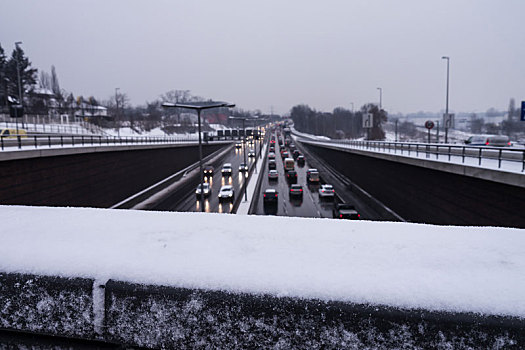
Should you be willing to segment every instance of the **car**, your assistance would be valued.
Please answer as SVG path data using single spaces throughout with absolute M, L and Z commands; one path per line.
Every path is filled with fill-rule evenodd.
M 231 176 L 233 171 L 232 170 L 232 164 L 230 163 L 225 163 L 223 166 L 221 172 L 223 177 L 224 176 Z
M 276 189 L 270 188 L 271 189 L 266 189 L 263 194 L 263 203 L 267 205 L 270 204 L 277 204 L 278 202 L 278 193 Z
M 287 171 L 286 174 L 287 181 L 290 183 L 297 183 L 297 172 L 293 170 L 289 170 L 291 171 Z
M 281 151 L 281 156 L 284 161 L 285 158 L 289 158 L 289 152 L 287 151 Z
M 224 200 L 229 201 L 233 201 L 234 199 L 234 190 L 232 185 L 225 185 L 221 187 L 221 188 L 218 195 L 219 201 L 223 201 Z
M 339 203 L 334 206 L 334 207 L 332 211 L 333 215 L 333 218 L 343 219 L 347 219 L 356 220 L 360 219 L 360 215 L 354 206 L 350 204 L 344 203 Z
M 307 182 L 312 183 L 318 183 L 320 180 L 319 172 L 315 168 L 311 168 L 307 170 Z
M 206 164 L 203 170 L 203 175 L 206 177 L 210 177 L 214 175 L 214 169 L 213 165 L 209 164 Z
M 296 160 L 301 153 L 299 150 L 295 149 L 292 153 L 292 157 Z
M 250 149 L 248 153 L 248 157 L 254 157 L 256 156 L 255 151 L 254 149 Z
M 335 196 L 335 191 L 332 185 L 328 184 L 322 184 L 318 191 L 320 199 L 321 198 L 332 198 L 332 200 Z
M 274 146 L 270 146 L 269 148 L 269 152 L 271 153 L 275 153 L 275 147 Z
M 296 160 L 299 167 L 300 166 L 304 166 L 305 164 L 305 157 L 303 155 L 299 155 Z
M 297 198 L 303 198 L 303 190 L 302 185 L 296 184 L 292 184 L 289 190 L 289 194 L 292 199 L 292 197 Z
M 271 170 L 276 170 L 277 166 L 277 164 L 275 160 L 269 160 L 268 163 L 268 169 Z
M 201 194 L 205 197 L 209 196 L 211 192 L 211 187 L 209 183 L 203 183 L 201 188 L 201 184 L 198 185 L 195 192 L 197 197 L 200 197 L 201 195 Z
M 248 170 L 248 165 L 245 163 L 240 163 L 239 168 L 239 172 L 247 172 Z
M 268 155 L 268 159 L 274 160 L 275 158 L 275 153 L 271 152 L 269 152 Z
M 269 170 L 268 174 L 268 178 L 270 181 L 273 180 L 278 180 L 279 174 L 277 170 L 273 169 L 274 170 Z
M 241 142 L 237 142 L 235 145 L 235 148 L 238 149 L 242 148 L 242 143 Z

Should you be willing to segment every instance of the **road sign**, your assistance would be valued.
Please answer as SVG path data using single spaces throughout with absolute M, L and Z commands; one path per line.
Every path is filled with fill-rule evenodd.
M 425 127 L 430 130 L 431 129 L 434 127 L 434 122 L 430 120 L 429 120 L 425 122 Z
M 454 114 L 444 114 L 443 117 L 443 124 L 446 129 L 450 128 L 454 128 Z
M 522 101 L 521 104 L 521 121 L 525 121 L 525 101 Z
M 369 113 L 365 114 L 363 114 L 362 120 L 363 124 L 363 128 L 372 128 L 373 126 L 373 114 Z

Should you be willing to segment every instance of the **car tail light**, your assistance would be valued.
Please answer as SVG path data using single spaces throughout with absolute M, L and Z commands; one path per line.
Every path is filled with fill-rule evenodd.
M 340 214 L 340 218 L 343 218 L 343 216 L 344 215 Z
M 489 144 L 488 140 L 486 143 L 487 147 Z
M 301 192 L 304 190 L 300 189 L 298 190 Z
M 275 195 L 276 199 L 278 196 L 276 193 Z
M 266 194 L 263 194 L 263 197 L 266 197 Z
M 511 146 L 511 142 L 508 142 L 508 146 Z
M 360 218 L 360 214 L 358 214 L 358 218 Z

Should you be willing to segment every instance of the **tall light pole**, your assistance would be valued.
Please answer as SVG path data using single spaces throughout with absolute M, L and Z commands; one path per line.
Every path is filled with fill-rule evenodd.
M 379 100 L 379 110 L 383 109 L 382 108 L 382 88 L 380 87 L 376 88 L 378 89 L 380 94 L 379 97 L 380 97 Z
M 201 127 L 201 111 L 205 109 L 217 108 L 226 107 L 231 108 L 235 107 L 235 104 L 223 103 L 219 103 L 204 105 L 191 105 L 181 104 L 167 103 L 163 103 L 162 106 L 166 108 L 184 108 L 194 110 L 196 110 L 198 115 L 198 130 L 199 152 L 199 161 L 200 183 L 200 187 L 201 191 L 200 200 L 201 211 L 205 212 L 204 203 L 203 183 L 204 181 L 203 173 L 202 154 L 202 150 Z
M 16 63 L 17 69 L 18 86 L 19 98 L 19 103 L 22 107 L 23 109 L 22 90 L 21 81 L 19 63 L 19 56 L 17 55 Z M 18 51 L 20 43 L 21 44 L 23 43 L 20 41 L 16 42 L 15 41 L 15 45 L 17 50 Z M 24 117 L 22 114 L 22 127 L 25 128 L 24 121 Z M 18 131 L 17 129 L 17 133 L 18 135 Z
M 120 125 L 119 120 L 120 122 L 119 113 L 118 96 L 118 90 L 121 89 L 117 87 L 116 89 L 115 87 L 115 91 L 116 109 L 116 116 L 115 116 L 117 120 L 117 125 L 118 137 L 120 137 Z
M 445 143 L 448 143 L 448 125 L 449 111 L 449 68 L 450 58 L 447 56 L 443 56 L 442 59 L 446 59 L 447 61 L 447 76 L 446 95 L 446 101 L 445 120 Z
M 242 120 L 243 130 L 243 150 L 244 162 L 245 166 L 247 166 L 246 153 L 246 137 L 245 122 L 246 118 L 229 116 L 229 119 L 234 120 Z M 245 194 L 245 201 L 247 201 L 247 187 L 245 184 L 244 196 Z M 246 182 L 246 178 L 245 176 L 245 180 Z

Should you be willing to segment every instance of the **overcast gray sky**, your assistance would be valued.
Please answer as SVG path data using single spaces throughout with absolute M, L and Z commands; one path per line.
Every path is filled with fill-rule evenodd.
M 161 1 L 111 0 L 74 1 L 70 0 L 0 0 L 0 43 L 10 56 L 16 41 L 23 41 L 22 46 L 35 68 L 49 72 L 55 64 L 61 87 L 76 94 L 106 99 L 118 88 L 128 94 L 133 104 L 142 104 L 171 89 L 191 90 L 194 95 L 231 102 L 244 109 L 256 109 L 286 113 L 294 104 L 305 103 L 324 112 L 338 106 L 358 108 L 365 103 L 379 101 L 378 87 L 383 88 L 383 107 L 390 112 L 441 111 L 445 106 L 446 62 L 441 56 L 450 56 L 450 109 L 456 111 L 484 111 L 490 107 L 506 110 L 510 97 L 525 101 L 525 0 L 349 0 L 345 1 L 275 0 L 254 1 L 244 0 Z

